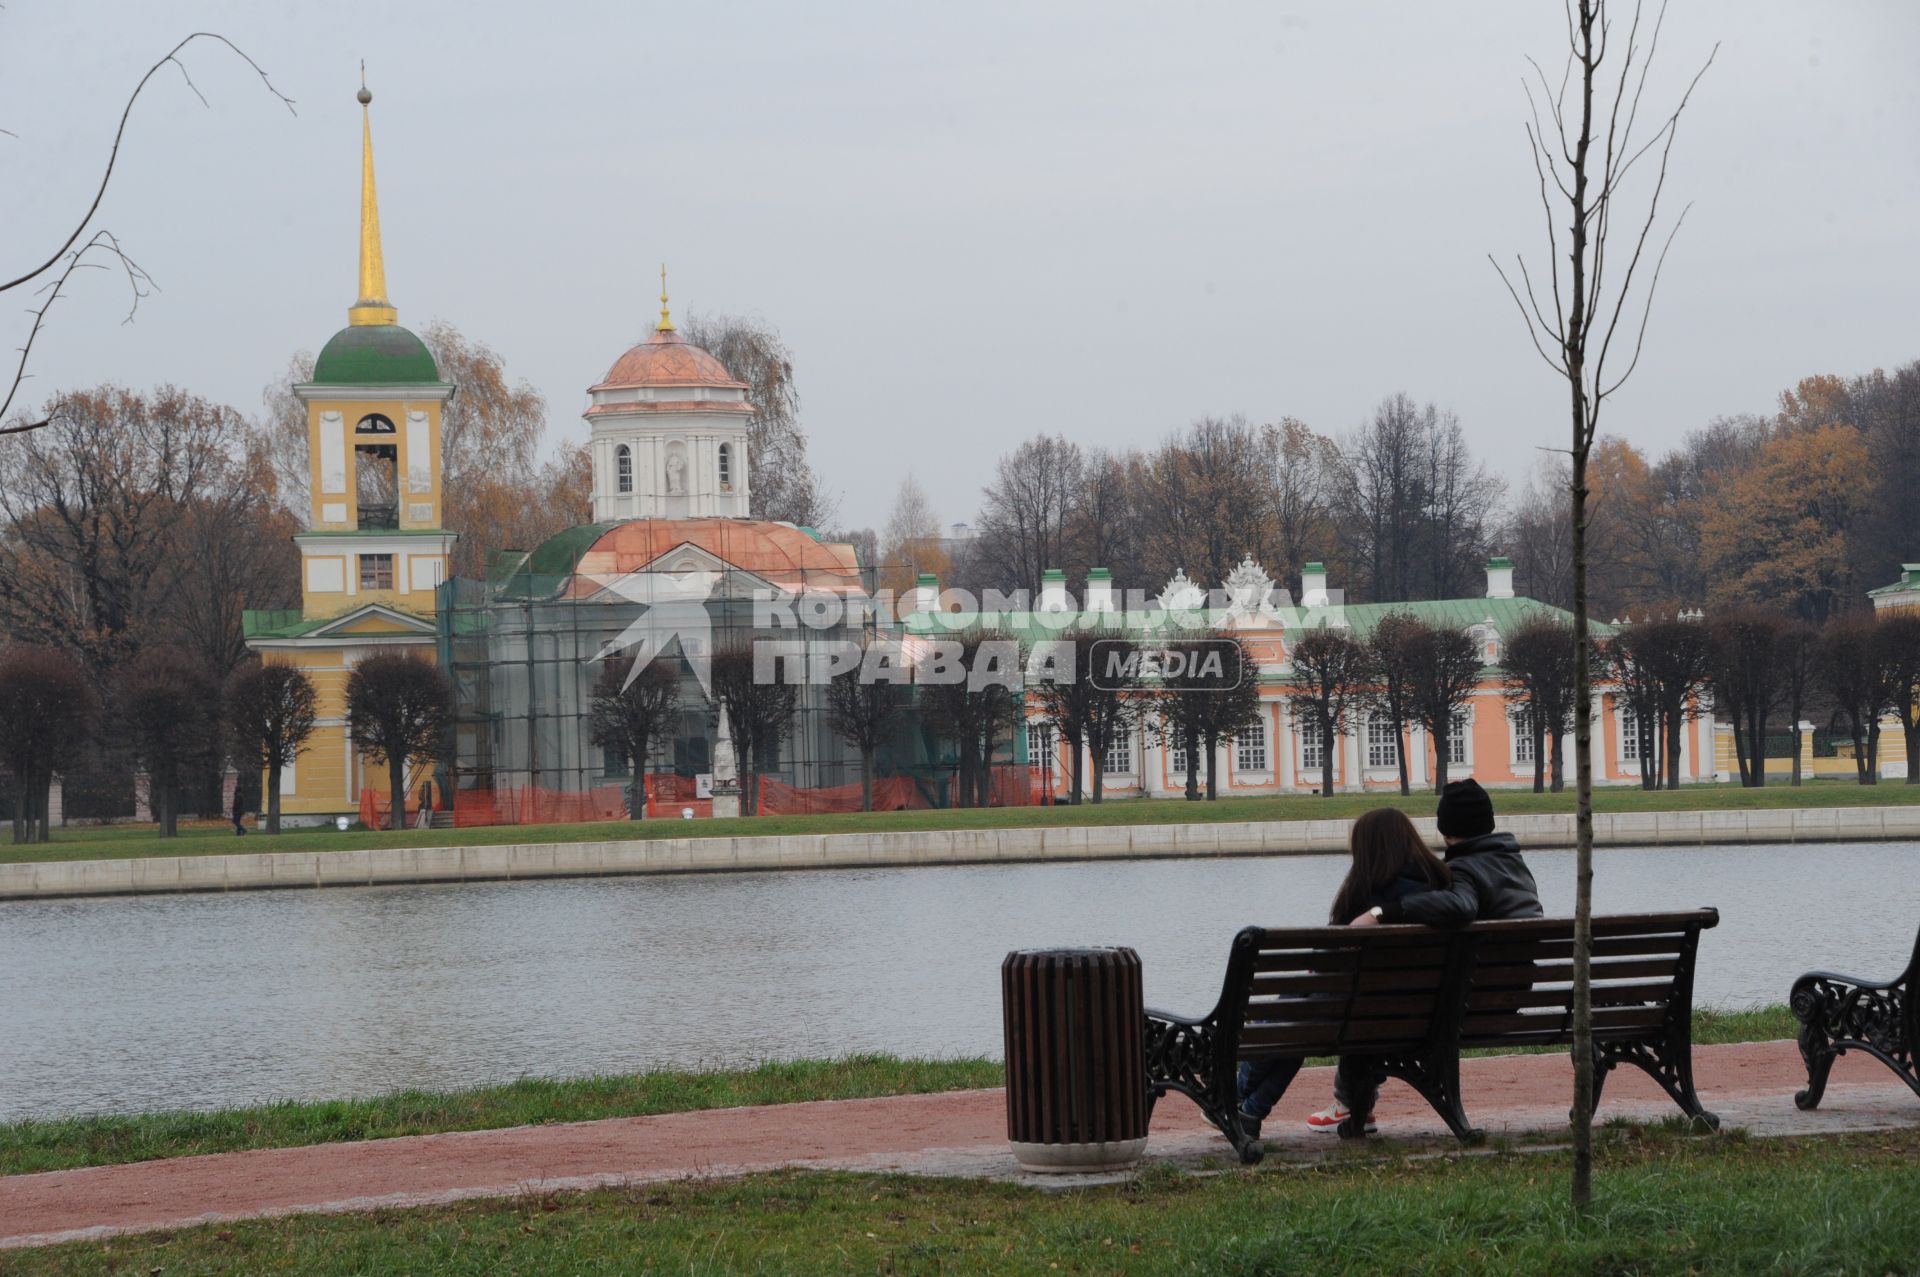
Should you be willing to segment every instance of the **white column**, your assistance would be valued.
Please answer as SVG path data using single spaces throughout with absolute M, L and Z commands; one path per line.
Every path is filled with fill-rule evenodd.
M 1361 792 L 1364 788 L 1364 774 L 1361 768 L 1359 739 L 1350 722 L 1347 730 L 1341 734 L 1340 745 L 1342 751 L 1344 779 L 1344 790 L 1348 792 Z
M 1272 747 L 1276 752 L 1276 780 L 1282 789 L 1290 790 L 1296 788 L 1295 758 L 1290 706 L 1286 700 L 1275 700 L 1273 711 Z
M 1409 786 L 1415 788 L 1425 787 L 1429 783 L 1427 760 L 1427 734 L 1419 724 L 1410 724 L 1407 731 L 1408 767 Z

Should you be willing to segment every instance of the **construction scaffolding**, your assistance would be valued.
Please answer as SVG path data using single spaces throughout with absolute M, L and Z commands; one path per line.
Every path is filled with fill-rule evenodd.
M 670 663 L 680 671 L 680 718 L 645 769 L 646 816 L 712 815 L 711 785 L 719 723 L 715 700 L 701 684 L 696 667 L 714 652 L 767 640 L 781 643 L 784 658 L 811 670 L 849 642 L 899 636 L 893 618 L 875 604 L 880 568 L 747 570 L 726 564 L 724 545 L 714 553 L 668 554 L 642 571 L 620 572 L 550 546 L 534 556 L 504 556 L 484 581 L 453 579 L 438 589 L 439 660 L 456 685 L 456 715 L 447 785 L 456 826 L 627 820 L 632 779 L 625 759 L 592 743 L 591 720 L 595 688 L 608 660 L 638 659 Z M 738 763 L 739 773 L 757 777 L 759 815 L 860 811 L 862 804 L 861 755 L 832 728 L 824 684 L 809 676 L 799 681 L 793 718 L 784 738 Z M 926 729 L 910 705 L 874 758 L 874 810 L 954 806 L 958 765 L 953 747 Z M 1024 805 L 1045 801 L 1042 777 L 1027 761 L 1025 732 L 1014 731 L 993 761 L 992 805 Z

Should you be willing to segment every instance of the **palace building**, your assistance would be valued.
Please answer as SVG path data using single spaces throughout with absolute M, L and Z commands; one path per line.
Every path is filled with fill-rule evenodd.
M 731 810 L 735 770 L 759 776 L 762 812 L 845 810 L 859 805 L 860 756 L 835 730 L 822 685 L 797 685 L 789 730 L 738 760 L 712 693 L 706 658 L 773 633 L 810 660 L 852 642 L 895 641 L 911 655 L 943 632 L 977 626 L 1029 642 L 1114 618 L 1110 574 L 1094 568 L 1077 604 L 1055 571 L 1030 611 L 944 611 L 938 581 L 922 575 L 898 618 L 876 602 L 879 569 L 809 528 L 751 517 L 750 390 L 712 354 L 682 339 L 670 315 L 664 269 L 658 322 L 587 390 L 593 521 L 526 550 L 492 547 L 486 580 L 448 579 L 455 534 L 442 527 L 441 413 L 454 394 L 424 342 L 399 324 L 385 282 L 367 90 L 361 89 L 363 140 L 358 297 L 296 394 L 307 409 L 310 501 L 300 547 L 302 607 L 246 614 L 246 642 L 266 659 L 303 666 L 321 693 L 320 728 L 281 782 L 288 822 L 380 817 L 388 805 L 386 770 L 361 757 L 345 726 L 345 686 L 352 666 L 373 653 L 407 648 L 437 661 L 453 680 L 458 708 L 449 759 L 433 766 L 440 802 L 460 824 L 623 817 L 630 799 L 626 761 L 593 740 L 595 688 L 613 657 L 671 661 L 680 672 L 682 713 L 648 771 L 649 809 L 677 814 Z M 1151 631 L 1201 607 L 1207 626 L 1245 640 L 1259 663 L 1260 717 L 1255 725 L 1221 746 L 1215 770 L 1224 794 L 1312 792 L 1331 749 L 1336 790 L 1356 792 L 1397 787 L 1402 752 L 1412 785 L 1429 784 L 1443 751 L 1451 774 L 1501 786 L 1532 783 L 1532 737 L 1511 715 L 1500 667 L 1503 635 L 1552 607 L 1514 594 L 1511 563 L 1492 559 L 1483 598 L 1340 605 L 1320 564 L 1308 564 L 1297 603 L 1250 557 L 1219 587 L 1231 605 L 1207 611 L 1202 586 L 1177 573 L 1150 607 L 1127 618 Z M 1341 739 L 1325 743 L 1292 707 L 1289 645 L 1303 630 L 1333 624 L 1362 639 L 1390 613 L 1406 613 L 1471 633 L 1485 660 L 1480 686 L 1443 740 L 1358 713 Z M 875 753 L 877 807 L 945 805 L 954 799 L 955 748 L 913 710 Z M 1002 739 L 991 765 L 994 802 L 1063 801 L 1072 769 L 1057 735 L 1029 699 L 1027 726 Z M 1100 759 L 1106 796 L 1174 796 L 1185 789 L 1184 752 L 1142 725 Z M 1638 781 L 1640 737 L 1630 716 L 1606 687 L 1595 693 L 1597 778 L 1604 784 Z M 1682 731 L 1681 774 L 1691 781 L 1715 776 L 1715 727 L 1706 706 Z M 798 625 L 791 616 L 825 600 L 832 619 Z M 427 776 L 408 777 L 409 804 Z

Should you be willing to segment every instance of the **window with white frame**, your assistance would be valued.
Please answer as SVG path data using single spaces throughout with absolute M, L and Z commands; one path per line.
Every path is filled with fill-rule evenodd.
M 1368 718 L 1366 731 L 1367 767 L 1374 769 L 1398 768 L 1399 760 L 1399 735 L 1395 723 L 1389 718 L 1382 716 L 1373 716 Z
M 1133 767 L 1133 754 L 1132 741 L 1129 735 L 1123 734 L 1116 737 L 1109 745 L 1103 765 L 1103 773 L 1108 774 L 1126 774 L 1131 772 Z
M 732 451 L 729 444 L 720 444 L 718 451 L 718 479 L 722 490 L 731 490 L 732 484 Z
M 1535 741 L 1531 725 L 1532 719 L 1531 712 L 1523 709 L 1515 711 L 1509 715 L 1512 738 L 1512 761 L 1517 764 L 1532 764 L 1535 760 Z
M 1301 765 L 1303 769 L 1317 769 L 1323 767 L 1325 760 L 1322 736 L 1318 716 L 1308 711 L 1298 718 L 1301 753 Z
M 1051 762 L 1053 733 L 1052 724 L 1045 722 L 1031 722 L 1026 725 L 1027 739 L 1027 756 L 1030 764 L 1037 765 Z
M 1241 772 L 1265 772 L 1268 768 L 1268 752 L 1266 726 L 1264 719 L 1256 722 L 1235 737 L 1235 768 Z
M 1469 763 L 1469 743 L 1471 731 L 1472 713 L 1469 708 L 1462 707 L 1455 710 L 1449 724 L 1447 739 L 1448 765 L 1465 765 Z
M 629 493 L 633 491 L 633 469 L 631 448 L 627 445 L 623 443 L 617 447 L 615 455 L 616 481 L 616 488 L 619 493 Z
M 1169 775 L 1176 777 L 1184 777 L 1188 768 L 1187 752 L 1183 734 L 1174 739 L 1179 742 L 1170 744 L 1167 752 Z
M 1641 733 L 1636 710 L 1629 704 L 1622 702 L 1619 711 L 1621 738 L 1620 758 L 1624 762 L 1639 762 L 1641 755 Z

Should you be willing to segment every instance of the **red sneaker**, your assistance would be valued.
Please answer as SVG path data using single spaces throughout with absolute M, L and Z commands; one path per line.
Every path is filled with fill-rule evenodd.
M 1339 1125 L 1350 1116 L 1350 1111 L 1336 1103 L 1322 1110 L 1312 1114 L 1307 1119 L 1307 1125 L 1310 1130 L 1322 1133 L 1338 1134 Z M 1377 1134 L 1379 1129 L 1376 1121 L 1369 1115 L 1365 1123 L 1365 1134 Z

